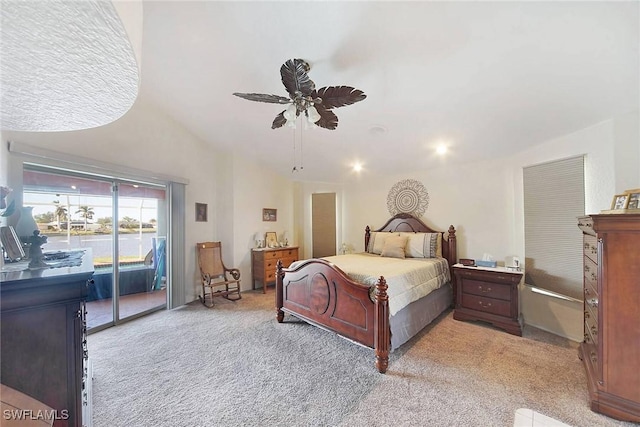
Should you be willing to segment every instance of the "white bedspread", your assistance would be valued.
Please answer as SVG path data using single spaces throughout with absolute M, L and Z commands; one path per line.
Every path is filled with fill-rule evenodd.
M 394 315 L 400 310 L 409 304 L 421 298 L 450 281 L 450 274 L 447 261 L 443 258 L 407 258 L 403 259 L 384 257 L 367 253 L 359 253 L 326 257 L 324 259 L 336 265 L 355 281 L 370 286 L 375 285 L 380 276 L 384 277 L 388 286 L 389 304 L 390 315 Z

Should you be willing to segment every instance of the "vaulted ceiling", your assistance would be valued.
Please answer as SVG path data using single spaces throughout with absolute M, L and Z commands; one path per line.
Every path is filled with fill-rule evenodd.
M 363 164 L 363 174 L 391 174 L 435 168 L 450 162 L 467 162 L 510 154 L 639 108 L 639 2 L 413 2 L 313 2 L 143 1 L 143 19 L 140 97 L 153 103 L 215 149 L 232 150 L 295 180 L 340 182 L 354 175 L 350 168 L 356 162 Z M 285 108 L 281 105 L 252 102 L 231 95 L 235 92 L 254 92 L 288 96 L 280 77 L 280 66 L 290 58 L 302 58 L 311 64 L 309 75 L 318 86 L 347 85 L 360 89 L 368 96 L 364 101 L 334 110 L 340 121 L 337 130 L 271 128 L 272 119 Z M 447 145 L 450 151 L 443 157 L 434 152 L 439 143 Z M 292 172 L 293 165 L 304 166 L 302 171 Z

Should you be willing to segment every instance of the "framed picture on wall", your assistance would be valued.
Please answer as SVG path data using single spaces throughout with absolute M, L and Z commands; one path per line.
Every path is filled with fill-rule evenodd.
M 615 195 L 612 201 L 611 208 L 611 210 L 614 210 L 625 209 L 627 204 L 628 198 L 628 194 L 624 193 L 626 194 L 621 194 Z
M 277 209 L 269 208 L 263 208 L 262 213 L 263 222 L 264 221 L 277 221 Z
M 195 212 L 196 218 L 194 219 L 198 222 L 207 222 L 207 208 L 208 208 L 207 204 L 201 203 L 195 203 Z

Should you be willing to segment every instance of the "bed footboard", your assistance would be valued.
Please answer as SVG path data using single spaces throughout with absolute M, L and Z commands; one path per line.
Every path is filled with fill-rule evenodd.
M 386 280 L 382 276 L 376 284 L 374 302 L 370 299 L 368 287 L 353 281 L 341 270 L 331 263 L 320 259 L 311 259 L 302 262 L 295 267 L 286 269 L 282 267 L 282 263 L 278 260 L 276 275 L 276 309 L 278 322 L 282 323 L 286 312 L 317 326 L 334 332 L 346 338 L 371 348 L 375 349 L 375 365 L 379 372 L 384 373 L 388 366 L 390 343 L 390 332 L 387 287 Z

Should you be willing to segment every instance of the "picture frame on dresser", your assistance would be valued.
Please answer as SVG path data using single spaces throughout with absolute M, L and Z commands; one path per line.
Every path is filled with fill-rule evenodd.
M 277 233 L 275 232 L 266 232 L 265 237 L 265 247 L 268 248 L 273 248 L 277 247 Z
M 629 196 L 627 202 L 627 209 L 633 209 L 640 210 L 640 190 L 631 190 L 633 191 L 629 193 Z
M 627 205 L 628 199 L 628 194 L 626 193 L 622 193 L 624 194 L 619 194 L 615 195 L 612 201 L 611 206 L 611 210 L 616 210 L 625 209 Z

